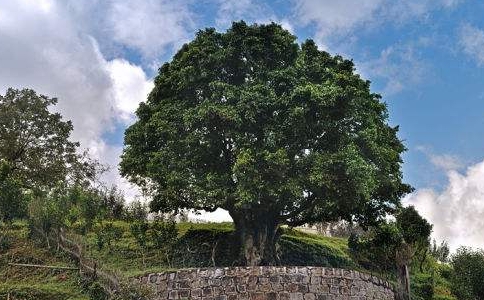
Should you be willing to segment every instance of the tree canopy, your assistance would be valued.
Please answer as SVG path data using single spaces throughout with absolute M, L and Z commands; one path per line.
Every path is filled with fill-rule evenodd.
M 199 32 L 195 39 L 181 48 L 170 62 L 163 64 L 155 81 L 155 86 L 145 103 L 141 103 L 137 111 L 138 121 L 127 129 L 121 165 L 121 173 L 152 195 L 151 210 L 164 212 L 188 208 L 212 211 L 219 208 L 228 210 L 241 237 L 243 258 L 247 264 L 272 264 L 276 260 L 275 243 L 279 224 L 298 225 L 306 223 L 344 219 L 370 225 L 397 208 L 401 197 L 412 189 L 402 182 L 401 155 L 405 148 L 397 136 L 398 127 L 389 126 L 387 109 L 380 96 L 370 91 L 370 83 L 356 74 L 352 61 L 320 51 L 311 39 L 298 46 L 296 37 L 276 24 L 252 25 L 238 21 L 224 34 L 210 28 Z

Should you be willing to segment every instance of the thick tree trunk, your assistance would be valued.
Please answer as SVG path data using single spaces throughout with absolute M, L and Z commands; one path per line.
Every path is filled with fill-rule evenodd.
M 278 237 L 277 233 L 278 225 L 276 218 L 272 218 L 268 216 L 253 217 L 250 213 L 245 214 L 241 213 L 231 213 L 239 239 L 241 247 L 240 259 L 242 263 L 248 266 L 269 265 L 274 265 L 278 262 L 276 247 Z

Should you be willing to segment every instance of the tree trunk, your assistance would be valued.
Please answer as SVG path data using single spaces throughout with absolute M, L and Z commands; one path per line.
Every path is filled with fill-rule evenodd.
M 398 281 L 399 285 L 398 289 L 398 300 L 410 300 L 410 282 L 408 265 L 404 264 L 405 265 L 398 266 L 398 271 L 397 269 L 398 275 Z
M 277 230 L 279 225 L 275 218 L 271 218 L 270 216 L 258 216 L 254 218 L 250 212 L 245 213 L 231 213 L 241 246 L 241 251 L 240 256 L 242 264 L 249 266 L 268 265 L 275 265 L 278 261 L 276 246 L 278 237 Z

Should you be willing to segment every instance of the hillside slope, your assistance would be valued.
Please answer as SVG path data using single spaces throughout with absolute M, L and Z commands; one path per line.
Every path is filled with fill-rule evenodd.
M 83 291 L 81 287 L 82 281 L 76 270 L 62 270 L 13 266 L 8 265 L 8 263 L 16 263 L 61 266 L 73 266 L 73 262 L 60 253 L 56 253 L 45 249 L 42 245 L 34 243 L 28 236 L 28 228 L 26 223 L 22 222 L 16 222 L 7 229 L 5 226 L 1 227 L 2 235 L 6 236 L 0 244 L 0 300 L 7 299 L 9 294 L 11 299 L 34 300 L 88 300 L 89 298 Z

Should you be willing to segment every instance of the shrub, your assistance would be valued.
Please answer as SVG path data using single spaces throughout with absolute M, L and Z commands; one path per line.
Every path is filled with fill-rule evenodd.
M 153 242 L 154 246 L 165 254 L 168 264 L 171 265 L 171 262 L 169 254 L 171 252 L 172 248 L 176 241 L 178 235 L 178 231 L 176 227 L 176 223 L 174 221 L 170 220 L 165 221 L 161 219 L 158 219 L 151 223 L 150 230 L 151 239 Z
M 456 254 L 452 256 L 451 261 L 454 271 L 451 280 L 453 293 L 461 300 L 469 300 L 484 299 L 484 286 L 483 282 L 484 274 L 484 251 L 480 250 L 474 250 L 463 247 L 458 249 Z
M 434 288 L 433 279 L 431 275 L 418 273 L 420 274 L 414 274 L 411 279 L 411 291 L 412 295 L 411 299 L 420 300 L 432 300 L 434 295 Z

